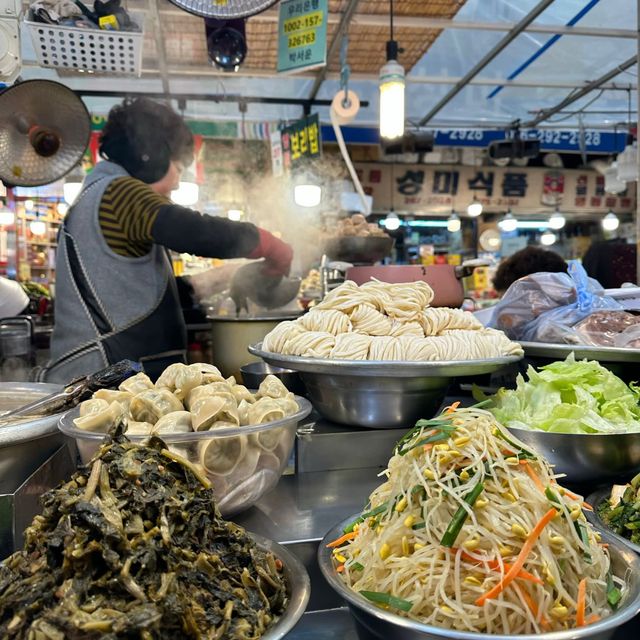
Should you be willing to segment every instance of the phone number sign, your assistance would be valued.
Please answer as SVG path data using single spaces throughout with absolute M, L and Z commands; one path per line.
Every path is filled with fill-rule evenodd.
M 281 73 L 291 72 L 326 65 L 327 18 L 328 12 L 328 0 L 285 0 L 280 3 L 278 27 L 278 58 L 277 71 Z

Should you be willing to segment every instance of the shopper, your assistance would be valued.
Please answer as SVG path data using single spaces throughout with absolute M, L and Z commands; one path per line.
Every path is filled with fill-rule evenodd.
M 546 250 L 533 246 L 528 246 L 502 261 L 497 270 L 493 280 L 494 289 L 501 295 L 506 291 L 513 282 L 527 275 L 540 272 L 567 272 L 568 266 L 562 257 L 553 251 Z
M 623 239 L 614 239 L 605 241 L 595 242 L 591 244 L 583 259 L 583 265 L 588 274 L 595 279 L 605 288 L 620 288 L 624 283 L 637 283 L 637 249 L 635 244 L 629 244 Z
M 190 209 L 172 204 L 168 197 L 178 186 L 182 170 L 193 160 L 193 139 L 184 121 L 167 105 L 140 98 L 125 101 L 111 110 L 100 143 L 100 153 L 103 159 L 85 179 L 81 193 L 66 216 L 59 238 L 56 268 L 56 310 L 50 362 L 42 377 L 48 381 L 61 382 L 95 371 L 124 358 L 140 361 L 152 377 L 171 363 L 185 360 L 186 330 L 167 249 L 218 258 L 265 258 L 265 272 L 275 276 L 288 274 L 292 257 L 292 248 L 268 232 L 253 225 L 203 215 Z

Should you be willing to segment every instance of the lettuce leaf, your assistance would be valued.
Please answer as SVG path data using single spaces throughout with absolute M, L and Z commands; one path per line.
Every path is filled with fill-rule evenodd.
M 536 371 L 532 366 L 527 369 L 527 381 L 519 374 L 515 390 L 502 389 L 492 397 L 492 404 L 488 408 L 504 426 L 561 433 L 606 433 L 640 431 L 640 388 L 634 384 L 629 385 L 595 361 L 577 361 L 571 353 L 567 360 L 555 362 Z

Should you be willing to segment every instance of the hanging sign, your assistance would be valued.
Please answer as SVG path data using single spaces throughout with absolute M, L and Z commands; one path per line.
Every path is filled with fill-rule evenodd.
M 277 69 L 278 73 L 291 72 L 326 65 L 328 0 L 285 0 L 280 3 L 278 26 L 278 54 Z
M 270 132 L 270 144 L 273 174 L 275 177 L 279 177 L 283 175 L 284 171 L 283 157 L 282 136 L 281 132 L 278 129 Z
M 313 115 L 303 118 L 285 127 L 281 130 L 281 134 L 283 165 L 286 170 L 292 170 L 303 164 L 308 160 L 320 156 L 322 144 L 320 134 L 320 130 L 318 114 Z
M 465 208 L 475 198 L 489 212 L 503 212 L 511 208 L 516 213 L 535 213 L 549 210 L 557 206 L 563 211 L 585 211 L 605 213 L 611 209 L 618 213 L 635 211 L 635 183 L 629 183 L 627 191 L 617 195 L 607 194 L 604 189 L 604 177 L 595 171 L 568 169 L 476 167 L 442 165 L 438 166 L 399 164 L 360 163 L 355 166 L 365 191 L 374 198 L 374 210 L 390 210 L 413 212 L 420 214 L 449 212 L 454 208 Z

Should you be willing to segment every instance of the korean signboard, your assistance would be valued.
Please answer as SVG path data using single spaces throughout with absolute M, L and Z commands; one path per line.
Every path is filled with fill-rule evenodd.
M 502 212 L 510 208 L 520 213 L 535 212 L 557 206 L 567 211 L 581 211 L 606 212 L 610 209 L 621 213 L 634 211 L 635 207 L 635 184 L 631 183 L 627 192 L 617 195 L 606 194 L 604 190 L 604 177 L 595 171 L 573 170 L 553 170 L 544 168 L 443 166 L 363 164 L 355 165 L 366 193 L 374 197 L 374 210 L 388 210 L 391 206 L 397 211 L 406 211 L 418 213 L 438 213 L 449 212 L 454 206 L 459 209 L 465 208 L 475 197 L 488 212 Z
M 328 0 L 285 0 L 280 3 L 278 26 L 278 51 L 277 72 L 289 72 L 321 66 L 326 63 L 326 53 Z
M 282 152 L 283 165 L 286 170 L 292 170 L 304 163 L 306 160 L 320 156 L 322 147 L 318 114 L 315 114 L 301 119 L 289 125 L 281 130 Z

